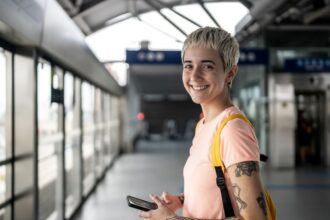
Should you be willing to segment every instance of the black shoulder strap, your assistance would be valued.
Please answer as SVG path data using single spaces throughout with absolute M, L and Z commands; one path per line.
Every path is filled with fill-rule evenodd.
M 268 156 L 264 154 L 260 154 L 260 161 L 265 162 L 267 162 L 268 158 Z
M 226 186 L 225 181 L 224 175 L 222 170 L 221 167 L 215 167 L 216 175 L 217 175 L 216 182 L 219 188 L 220 188 L 223 204 L 225 213 L 225 217 L 231 217 L 235 216 L 231 202 L 228 191 Z

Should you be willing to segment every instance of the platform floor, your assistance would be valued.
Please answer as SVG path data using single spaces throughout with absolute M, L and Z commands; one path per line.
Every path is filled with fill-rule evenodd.
M 189 152 L 190 142 L 182 142 L 159 141 L 147 142 L 143 141 L 138 143 L 138 153 L 126 154 L 117 159 L 113 167 L 109 170 L 104 179 L 85 203 L 79 213 L 75 216 L 74 220 L 138 220 L 137 214 L 137 210 L 128 207 L 126 201 L 126 195 L 131 195 L 147 199 L 150 192 L 160 194 L 164 191 L 168 191 L 174 193 L 182 192 L 183 188 L 182 169 Z M 330 169 L 308 168 L 296 170 L 263 170 L 262 175 L 263 181 L 268 187 L 277 206 L 279 220 L 297 220 L 330 219 Z

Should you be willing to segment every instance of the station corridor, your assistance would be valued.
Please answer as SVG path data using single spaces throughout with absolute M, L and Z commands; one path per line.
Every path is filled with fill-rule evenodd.
M 141 141 L 138 145 L 138 149 L 137 153 L 127 154 L 118 158 L 106 174 L 105 178 L 97 187 L 95 191 L 85 203 L 80 211 L 73 220 L 138 220 L 137 214 L 137 210 L 127 206 L 126 195 L 131 195 L 142 198 L 148 199 L 148 193 L 152 192 L 159 195 L 164 191 L 175 193 L 180 193 L 183 189 L 182 169 L 189 153 L 190 141 L 177 142 L 165 141 Z M 270 170 L 264 167 L 262 173 L 262 177 L 265 184 L 268 188 L 277 206 L 277 214 L 279 220 L 301 220 L 324 219 L 330 219 L 330 213 L 329 209 L 330 199 L 330 172 L 322 169 L 316 168 Z

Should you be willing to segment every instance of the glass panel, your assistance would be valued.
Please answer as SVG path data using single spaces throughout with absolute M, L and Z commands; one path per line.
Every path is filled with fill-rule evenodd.
M 239 73 L 235 79 L 233 85 L 233 96 L 239 106 L 245 113 L 254 126 L 261 152 L 266 152 L 267 146 L 266 138 L 267 138 L 266 134 L 267 119 L 266 115 L 267 111 L 267 101 L 262 97 L 265 97 L 265 67 L 260 65 L 255 65 L 253 66 L 241 66 Z
M 28 154 L 32 154 L 35 145 L 35 129 L 36 125 L 35 120 L 35 102 L 37 98 L 34 93 L 36 80 L 34 71 L 35 67 L 33 58 L 15 54 L 14 67 L 16 77 L 15 78 L 15 113 L 15 156 L 18 156 Z M 20 160 L 15 162 L 15 172 L 12 174 L 15 175 L 15 195 L 25 192 L 32 189 L 34 177 L 33 160 L 31 155 L 31 158 Z M 32 192 L 28 195 L 21 197 L 15 198 L 15 219 L 34 220 L 34 210 L 33 195 Z
M 15 54 L 15 63 L 14 67 L 15 71 L 15 112 L 15 156 L 18 156 L 26 154 L 32 154 L 34 149 L 35 137 L 35 129 L 36 125 L 35 122 L 35 102 L 37 98 L 34 93 L 35 89 L 35 80 L 36 82 L 34 71 L 34 60 L 30 57 L 26 57 Z
M 103 112 L 104 116 L 104 123 L 105 121 L 104 127 L 105 125 L 103 132 L 105 133 L 103 134 L 104 140 L 104 148 L 105 162 L 105 166 L 109 165 L 111 161 L 111 148 L 110 150 L 111 145 L 110 140 L 111 142 L 110 135 L 110 95 L 108 94 L 104 94 L 103 98 L 104 108 Z
M 97 89 L 95 95 L 96 95 L 95 100 L 95 105 L 96 123 L 95 142 L 95 151 L 96 167 L 96 171 L 97 177 L 100 177 L 103 172 L 104 157 L 103 152 L 103 137 L 104 121 L 102 113 L 103 106 L 102 97 L 102 93 L 100 89 Z
M 173 36 L 175 36 L 178 40 L 183 42 L 185 38 L 186 37 L 166 20 L 162 17 L 156 12 L 152 11 L 154 12 L 150 12 L 140 15 L 141 20 L 142 20 L 147 23 L 152 25 L 154 27 L 160 28 L 163 32 L 168 33 Z
M 192 32 L 198 28 L 199 27 L 192 23 L 187 20 L 176 14 L 172 11 L 169 9 L 163 9 L 160 11 L 164 14 L 174 22 L 184 31 L 188 34 Z M 197 20 L 196 23 L 198 23 Z
M 15 195 L 16 195 L 23 192 L 27 190 L 31 190 L 33 187 L 33 159 L 25 159 L 27 160 L 17 161 L 15 164 Z
M 2 165 L 4 166 L 0 166 L 0 204 L 2 203 L 11 197 L 11 185 L 12 187 L 11 180 L 11 165 Z
M 95 150 L 94 146 L 95 134 L 95 109 L 94 111 L 95 104 L 94 100 L 95 94 L 94 96 L 95 91 L 93 86 L 85 82 L 82 85 L 82 111 L 83 133 L 82 153 L 83 157 L 83 194 L 86 195 L 91 190 L 95 183 L 95 171 L 94 173 L 95 165 Z
M 38 145 L 39 160 L 38 164 L 39 174 L 39 219 L 59 219 L 61 208 L 59 201 L 61 200 L 61 190 L 64 186 L 61 186 L 60 166 L 61 160 L 60 156 L 61 154 L 61 149 L 63 138 L 63 134 L 61 126 L 60 107 L 58 103 L 51 102 L 51 87 L 52 89 L 51 80 L 52 75 L 51 72 L 51 66 L 45 62 L 38 64 L 38 128 L 39 147 Z M 56 75 L 53 80 L 61 77 L 59 72 L 53 74 Z
M 6 132 L 6 102 L 7 98 L 6 93 L 6 58 L 4 54 L 0 50 L 0 160 L 2 160 L 6 159 Z
M 248 13 L 248 9 L 242 4 L 239 2 L 220 2 L 216 3 L 206 3 L 205 5 L 212 15 L 217 21 L 220 26 L 224 29 L 232 34 L 236 33 L 235 32 L 235 27 L 240 20 Z M 233 12 L 235 12 L 235 16 L 233 16 Z
M 27 195 L 22 198 L 19 198 L 19 199 L 15 201 L 15 220 L 17 219 L 20 220 L 35 220 L 33 212 L 34 208 L 33 209 L 34 202 L 33 198 L 33 194 L 32 193 L 28 195 Z
M 7 207 L 0 209 L 0 220 L 11 220 L 11 206 L 7 206 Z
M 181 49 L 182 43 L 177 41 L 177 37 L 174 37 L 174 32 L 163 33 L 156 28 L 151 26 L 148 21 L 144 22 L 139 21 L 137 18 L 132 18 L 119 23 L 110 26 L 92 34 L 86 37 L 86 41 L 89 46 L 100 61 L 118 60 L 118 61 L 127 59 L 125 56 L 127 48 L 134 49 L 140 49 L 140 43 L 142 40 L 146 40 L 150 41 L 150 49 L 166 49 L 168 50 L 172 49 L 177 50 Z M 109 51 L 117 51 L 114 53 L 109 53 Z M 159 28 L 159 25 L 155 26 Z M 110 37 L 112 39 L 109 42 Z
M 118 152 L 119 144 L 119 119 L 118 103 L 118 98 L 116 97 L 111 97 L 111 120 L 110 124 L 111 128 L 110 134 L 111 136 L 111 150 L 112 154 L 116 154 Z
M 80 80 L 76 79 L 76 81 L 71 74 L 67 73 L 65 76 L 64 94 L 65 112 L 65 130 L 66 134 L 65 157 L 65 164 L 66 186 L 66 196 L 65 200 L 66 208 L 66 212 L 65 216 L 69 219 L 74 211 L 78 206 L 80 202 L 80 148 L 79 150 L 81 134 L 79 112 L 79 93 L 74 91 L 80 91 Z
M 189 4 L 191 5 L 176 6 L 174 9 L 187 17 L 188 17 L 194 20 L 194 17 L 192 16 L 198 15 L 198 20 L 195 22 L 197 22 L 203 26 L 215 26 L 214 22 L 210 18 L 199 4 Z
M 61 68 L 57 67 L 53 68 L 55 69 L 55 74 L 53 74 L 53 83 L 52 87 L 55 89 L 61 89 L 62 91 L 63 87 L 63 70 Z

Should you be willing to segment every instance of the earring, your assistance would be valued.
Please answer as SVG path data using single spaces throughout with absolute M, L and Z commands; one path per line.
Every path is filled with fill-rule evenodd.
M 232 86 L 232 81 L 229 81 L 228 84 L 228 88 L 231 88 Z

